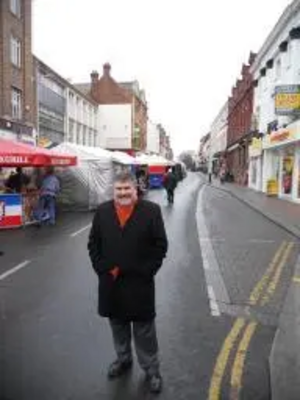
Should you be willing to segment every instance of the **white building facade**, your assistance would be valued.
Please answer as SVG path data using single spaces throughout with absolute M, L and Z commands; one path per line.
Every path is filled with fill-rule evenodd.
M 98 105 L 99 115 L 98 114 L 99 123 L 99 128 L 100 146 L 107 149 L 114 150 L 126 150 L 132 148 L 133 116 L 132 110 L 133 108 L 131 104 L 117 104 L 113 105 Z
M 300 203 L 300 0 L 295 0 L 286 9 L 260 50 L 252 67 L 252 72 L 256 86 L 254 97 L 254 113 L 253 118 L 256 122 L 259 138 L 255 141 L 255 145 L 252 149 L 254 154 L 252 158 L 250 149 L 250 159 L 249 178 L 250 186 L 258 190 Z
M 146 152 L 150 154 L 157 154 L 157 156 L 160 152 L 160 132 L 158 127 L 157 124 L 153 123 L 152 121 L 148 120 L 147 125 L 147 145 Z
M 67 87 L 66 92 L 66 125 L 65 129 L 66 135 L 66 141 L 73 143 L 94 147 L 101 146 L 100 133 L 100 125 L 98 105 L 94 102 L 86 97 L 78 91 L 71 87 Z
M 209 157 L 209 162 L 213 164 L 215 172 L 219 168 L 222 161 L 222 153 L 226 150 L 227 144 L 228 119 L 228 101 L 223 106 L 219 112 L 217 116 L 211 125 L 210 134 L 210 145 L 209 152 L 210 150 Z M 209 167 L 212 168 L 212 166 Z

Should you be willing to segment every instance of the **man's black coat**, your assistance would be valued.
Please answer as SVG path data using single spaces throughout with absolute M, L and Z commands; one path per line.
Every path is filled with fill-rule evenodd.
M 99 278 L 98 311 L 101 316 L 129 320 L 147 320 L 155 317 L 155 290 L 154 277 L 161 266 L 167 251 L 168 243 L 160 207 L 152 202 L 140 200 L 137 204 L 130 218 L 122 229 L 120 225 L 113 201 L 101 204 L 95 214 L 89 238 L 88 248 L 93 267 Z M 108 272 L 116 266 L 120 268 L 120 274 L 116 279 Z

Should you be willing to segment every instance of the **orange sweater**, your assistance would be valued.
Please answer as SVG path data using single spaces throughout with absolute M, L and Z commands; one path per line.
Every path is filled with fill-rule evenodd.
M 131 216 L 134 210 L 135 205 L 125 206 L 121 206 L 116 204 L 115 206 L 116 210 L 120 225 L 122 228 L 124 227 Z
M 120 225 L 122 228 L 124 227 L 131 216 L 134 210 L 135 204 L 128 206 L 121 206 L 117 204 L 115 204 L 115 207 L 119 221 Z M 119 275 L 120 273 L 120 270 L 118 266 L 117 266 L 110 270 L 111 275 L 114 277 L 115 280 Z

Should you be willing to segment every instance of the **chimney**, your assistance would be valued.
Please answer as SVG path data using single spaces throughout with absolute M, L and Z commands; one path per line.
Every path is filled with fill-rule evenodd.
M 253 52 L 250 52 L 249 60 L 248 62 L 251 67 L 254 62 L 256 58 L 256 56 L 257 54 Z
M 103 76 L 110 76 L 111 67 L 110 62 L 109 64 L 108 62 L 104 64 L 103 67 Z
M 98 72 L 94 70 L 91 74 L 91 81 L 90 92 L 93 98 L 94 96 L 95 98 L 97 91 L 97 84 L 99 80 L 99 74 Z
M 99 74 L 98 72 L 94 70 L 93 72 L 92 70 L 91 77 L 92 86 L 98 82 L 99 78 Z

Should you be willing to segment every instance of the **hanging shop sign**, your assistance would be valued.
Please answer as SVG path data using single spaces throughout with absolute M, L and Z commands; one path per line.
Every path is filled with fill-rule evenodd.
M 275 111 L 276 115 L 300 115 L 300 85 L 279 85 L 281 86 L 276 86 L 275 91 Z
M 251 158 L 260 157 L 262 153 L 263 148 L 262 147 L 262 139 L 260 138 L 253 138 L 252 141 L 251 145 L 249 147 L 249 157 Z

